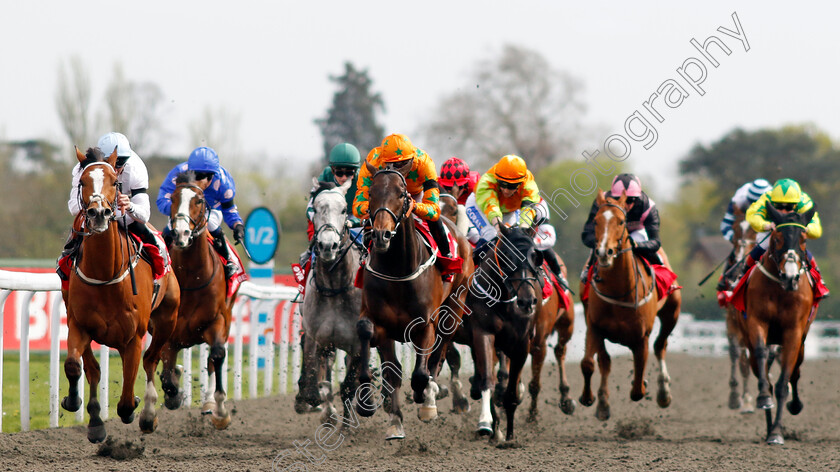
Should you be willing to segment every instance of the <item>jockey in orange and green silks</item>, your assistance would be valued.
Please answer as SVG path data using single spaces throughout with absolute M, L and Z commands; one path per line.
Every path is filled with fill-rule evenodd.
M 746 220 L 757 234 L 758 243 L 746 258 L 746 266 L 750 267 L 756 263 L 766 251 L 769 244 L 768 234 L 773 230 L 774 224 L 767 219 L 767 205 L 769 201 L 778 210 L 782 212 L 794 211 L 801 214 L 806 212 L 812 208 L 814 204 L 810 197 L 802 191 L 798 183 L 791 179 L 781 179 L 776 182 L 771 189 L 762 195 L 758 200 L 751 204 L 746 213 Z M 805 231 L 806 235 L 809 239 L 819 239 L 823 233 L 818 213 L 815 212 Z M 816 268 L 816 263 L 811 252 L 807 251 L 810 264 Z
M 401 134 L 393 134 L 386 137 L 379 146 L 370 151 L 366 159 L 372 166 L 378 169 L 392 168 L 399 171 L 409 169 L 405 176 L 407 191 L 415 201 L 413 212 L 417 217 L 427 221 L 443 257 L 449 257 L 447 237 L 440 216 L 439 196 L 440 192 L 435 164 L 429 155 L 414 146 L 406 136 Z M 361 219 L 369 219 L 369 190 L 373 177 L 365 165 L 362 165 L 357 180 L 357 190 L 352 209 L 355 216 Z

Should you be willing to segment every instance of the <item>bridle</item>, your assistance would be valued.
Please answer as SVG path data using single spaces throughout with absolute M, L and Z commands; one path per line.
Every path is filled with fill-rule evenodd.
M 502 236 L 497 236 L 492 250 L 494 255 L 494 260 L 489 262 L 491 264 L 495 263 L 494 272 L 498 273 L 504 287 L 510 297 L 506 299 L 496 299 L 478 282 L 477 277 L 471 277 L 472 281 L 472 285 L 476 287 L 478 291 L 493 302 L 507 304 L 515 302 L 518 298 L 517 294 L 524 284 L 528 284 L 536 293 L 536 286 L 538 269 L 534 267 L 527 255 L 521 266 L 517 266 L 512 272 L 523 274 L 527 271 L 531 272 L 533 276 L 525 276 L 515 277 L 506 275 L 502 269 L 498 254 L 500 249 L 501 239 Z
M 310 250 L 318 257 L 320 253 L 318 241 L 320 235 L 325 232 L 331 231 L 337 234 L 341 243 L 336 259 L 326 271 L 332 273 L 337 266 L 343 259 L 349 250 L 356 243 L 349 237 L 349 231 L 347 225 L 347 221 L 348 215 L 345 213 L 344 223 L 341 230 L 333 224 L 328 222 L 321 225 L 314 232 L 310 246 Z M 335 288 L 324 287 L 318 284 L 317 277 L 313 277 L 316 290 L 322 295 L 326 297 L 333 297 L 348 292 L 353 286 L 353 280 L 343 287 Z M 318 195 L 327 193 L 331 193 L 344 196 L 342 193 L 335 189 L 320 191 Z M 315 271 L 313 266 L 313 274 Z
M 635 279 L 634 287 L 625 293 L 619 296 L 613 296 L 605 294 L 597 288 L 596 282 L 603 282 L 598 273 L 598 267 L 605 267 L 610 264 L 602 265 L 599 261 L 592 279 L 591 285 L 594 292 L 603 300 L 609 303 L 620 306 L 637 309 L 651 300 L 655 285 L 654 275 L 651 267 L 646 265 L 648 274 L 651 278 L 651 283 L 647 293 L 640 301 L 638 298 L 639 281 L 642 279 L 638 261 L 633 257 L 633 264 Z M 630 240 L 630 245 L 608 256 L 613 259 L 624 253 L 632 250 L 633 246 L 631 237 L 627 228 L 627 213 L 625 209 L 619 205 L 607 202 L 598 207 L 613 207 L 619 209 L 624 217 L 624 221 L 622 234 L 618 238 L 618 247 L 621 247 L 626 240 Z M 631 295 L 633 296 L 633 302 L 626 302 L 621 299 Z
M 177 221 L 181 220 L 185 221 L 190 228 L 190 236 L 187 245 L 190 246 L 197 236 L 203 233 L 207 226 L 208 218 L 207 214 L 208 214 L 206 198 L 203 195 L 203 190 L 198 186 L 194 184 L 180 184 L 176 187 L 176 191 L 183 188 L 188 188 L 198 190 L 201 195 L 201 203 L 202 207 L 200 213 L 201 216 L 199 220 L 201 224 L 192 218 L 191 215 L 179 212 L 172 217 L 170 226 L 174 229 Z
M 798 281 L 801 275 L 810 269 L 807 256 L 798 245 L 795 249 L 792 248 L 787 250 L 783 247 L 774 251 L 768 251 L 767 257 L 775 263 L 778 273 L 778 277 L 771 274 L 761 263 L 757 264 L 760 270 L 763 274 L 781 285 L 784 285 L 784 279 L 788 278 L 782 271 L 784 266 L 789 263 L 793 263 L 797 265 L 798 269 L 792 280 L 795 284 Z M 794 222 L 789 222 L 776 225 L 776 230 L 783 227 L 798 227 L 802 232 L 807 230 L 805 225 Z
M 384 211 L 395 220 L 395 227 L 390 233 L 390 237 L 393 238 L 396 234 L 401 222 L 405 219 L 410 207 L 410 202 L 409 200 L 411 197 L 407 190 L 407 184 L 405 178 L 401 172 L 391 169 L 381 169 L 373 175 L 372 180 L 381 175 L 388 174 L 393 174 L 398 175 L 402 184 L 402 192 L 399 198 L 403 199 L 403 203 L 399 217 L 395 213 L 385 206 L 380 207 L 371 212 L 370 221 L 372 226 L 380 212 Z

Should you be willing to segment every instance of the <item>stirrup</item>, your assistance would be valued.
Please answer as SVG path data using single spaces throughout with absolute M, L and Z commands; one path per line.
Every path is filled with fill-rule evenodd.
M 237 271 L 238 268 L 233 262 L 229 261 L 225 264 L 224 269 L 226 279 L 230 279 Z

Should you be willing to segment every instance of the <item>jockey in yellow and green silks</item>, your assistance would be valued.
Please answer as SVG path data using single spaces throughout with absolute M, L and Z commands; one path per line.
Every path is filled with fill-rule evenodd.
M 393 134 L 386 137 L 379 146 L 370 151 L 366 159 L 375 169 L 391 168 L 404 173 L 406 182 L 407 190 L 414 200 L 413 212 L 416 216 L 428 222 L 432 234 L 443 256 L 450 257 L 447 237 L 440 217 L 439 194 L 440 194 L 436 167 L 431 157 L 421 149 L 416 148 L 406 136 L 401 134 Z M 353 206 L 353 214 L 360 219 L 369 219 L 369 190 L 373 177 L 366 165 L 362 165 L 357 180 L 357 190 Z

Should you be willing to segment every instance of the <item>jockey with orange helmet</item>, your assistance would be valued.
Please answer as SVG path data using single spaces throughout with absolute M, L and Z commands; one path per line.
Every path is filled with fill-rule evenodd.
M 613 180 L 610 191 L 604 196 L 617 199 L 626 193 L 626 223 L 629 234 L 634 243 L 633 251 L 653 264 L 663 264 L 657 254 L 661 246 L 661 242 L 659 234 L 660 218 L 654 201 L 650 199 L 642 189 L 640 180 L 634 174 L 625 173 L 617 175 Z M 583 244 L 593 250 L 597 242 L 595 238 L 595 217 L 598 212 L 598 204 L 594 201 L 581 236 Z M 594 257 L 590 257 L 581 275 L 581 280 L 586 280 L 589 267 Z
M 383 139 L 381 145 L 372 149 L 365 160 L 376 169 L 393 169 L 404 173 L 408 193 L 413 197 L 413 214 L 426 221 L 443 257 L 451 257 L 449 253 L 449 244 L 444 226 L 440 218 L 439 196 L 440 192 L 436 167 L 431 157 L 422 150 L 415 147 L 404 134 L 391 134 Z M 369 190 L 373 177 L 366 165 L 362 165 L 357 180 L 357 190 L 353 206 L 353 214 L 360 219 L 369 219 Z
M 505 155 L 479 179 L 475 193 L 469 196 L 466 203 L 467 214 L 473 227 L 468 234 L 468 239 L 479 248 L 487 242 L 496 237 L 502 224 L 536 228 L 535 241 L 536 248 L 544 253 L 544 259 L 558 280 L 568 289 L 568 284 L 562 273 L 560 265 L 553 249 L 556 238 L 556 231 L 548 222 L 549 214 L 547 203 L 541 198 L 538 186 L 533 175 L 522 158 L 515 155 Z

